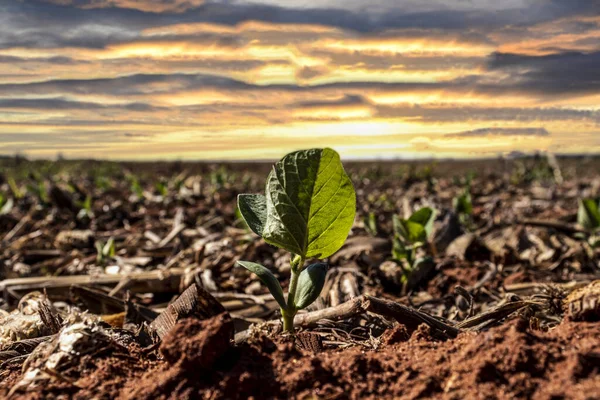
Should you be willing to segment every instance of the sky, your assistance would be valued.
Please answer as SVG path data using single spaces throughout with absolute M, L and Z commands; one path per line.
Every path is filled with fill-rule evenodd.
M 495 157 L 516 152 L 600 153 L 600 0 L 368 0 L 0 0 L 0 154 L 21 153 L 32 158 L 82 158 L 138 160 L 159 159 L 273 159 L 295 149 L 331 146 L 347 158 Z

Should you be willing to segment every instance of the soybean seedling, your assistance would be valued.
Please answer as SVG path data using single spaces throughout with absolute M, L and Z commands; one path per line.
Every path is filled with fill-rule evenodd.
M 338 153 L 329 148 L 296 151 L 287 155 L 275 164 L 267 179 L 265 194 L 239 194 L 238 205 L 242 217 L 253 232 L 262 237 L 267 243 L 291 252 L 291 275 L 287 300 L 285 298 L 280 284 L 272 272 L 262 265 L 247 261 L 238 261 L 238 264 L 257 275 L 266 286 L 280 306 L 285 331 L 294 332 L 294 317 L 298 311 L 307 307 L 317 299 L 323 287 L 328 266 L 321 262 L 304 266 L 307 259 L 324 259 L 336 252 L 344 243 L 353 224 L 355 216 L 356 200 L 354 188 L 350 179 L 344 170 Z
M 394 236 L 392 254 L 394 259 L 399 262 L 406 261 L 405 270 L 405 279 L 423 263 L 432 261 L 430 257 L 418 257 L 418 249 L 428 244 L 433 230 L 433 224 L 435 220 L 435 210 L 428 207 L 424 207 L 415 212 L 407 219 L 402 219 L 395 215 L 393 217 L 393 224 Z
M 88 218 L 90 219 L 94 218 L 94 214 L 92 208 L 92 197 L 89 195 L 87 195 L 84 201 L 80 202 L 77 203 L 80 209 L 77 215 L 77 218 L 80 219 Z
M 100 241 L 96 241 L 95 245 L 97 252 L 97 264 L 103 266 L 111 259 L 114 258 L 116 253 L 115 248 L 114 240 L 111 236 L 106 243 Z
M 363 222 L 365 230 L 372 236 L 376 237 L 378 233 L 377 222 L 377 217 L 375 213 L 374 212 L 370 212 L 363 217 Z
M 135 175 L 131 174 L 130 173 L 127 177 L 127 178 L 130 184 L 130 188 L 132 193 L 136 195 L 138 199 L 142 200 L 144 197 L 143 189 L 138 179 Z
M 14 198 L 18 200 L 24 197 L 24 194 L 18 185 L 13 177 L 11 176 L 12 177 L 8 177 L 8 183 Z
M 595 199 L 579 199 L 579 206 L 577 218 L 578 224 L 588 232 L 588 235 L 584 234 L 583 235 L 592 247 L 598 247 L 600 244 L 600 202 Z
M 470 180 L 467 180 L 467 184 L 464 189 L 462 193 L 457 196 L 453 198 L 453 202 L 452 202 L 455 213 L 458 215 L 461 225 L 465 226 L 468 230 L 472 230 L 472 222 L 473 206 L 471 194 L 471 184 Z

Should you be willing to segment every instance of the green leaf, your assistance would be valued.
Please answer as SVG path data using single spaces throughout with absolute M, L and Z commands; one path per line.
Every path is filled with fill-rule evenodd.
M 394 231 L 397 236 L 410 244 L 414 244 L 420 242 L 425 242 L 427 238 L 425 227 L 419 223 L 408 220 L 402 219 L 396 217 L 394 224 Z
M 298 283 L 294 301 L 297 309 L 304 309 L 315 301 L 320 294 L 324 285 L 328 269 L 328 265 L 325 263 L 316 263 L 310 265 L 301 272 L 298 278 Z
M 253 232 L 260 236 L 261 236 L 267 219 L 266 197 L 260 194 L 240 194 L 238 197 L 238 208 L 243 219 Z
M 17 200 L 22 198 L 24 195 L 23 193 L 12 176 L 8 178 L 8 183 L 13 195 Z
M 267 180 L 266 191 L 267 217 L 263 232 L 263 238 L 269 243 L 287 250 L 304 258 L 325 258 L 336 252 L 343 244 L 354 222 L 356 203 L 355 193 L 350 179 L 344 170 L 338 153 L 330 148 L 297 151 L 287 155 L 275 165 Z
M 402 226 L 401 225 L 401 219 L 397 216 L 399 215 L 394 214 L 392 217 L 392 223 L 394 235 L 401 238 L 406 239 L 404 236 L 404 231 Z
M 283 293 L 283 291 L 278 280 L 270 270 L 263 266 L 259 264 L 251 262 L 245 261 L 237 261 L 237 264 L 245 268 L 253 273 L 266 285 L 270 292 L 282 309 L 286 310 L 287 307 Z
M 96 260 L 98 264 L 102 265 L 104 262 L 103 247 L 103 243 L 100 241 L 96 241 L 95 244 L 97 255 Z
M 458 196 L 453 199 L 453 207 L 456 213 L 460 214 L 471 215 L 473 212 L 473 208 L 472 201 L 470 193 L 466 192 Z
M 115 249 L 114 238 L 110 237 L 107 242 L 104 246 L 102 250 L 102 253 L 104 257 L 110 258 L 114 258 L 115 254 Z
M 577 221 L 582 227 L 588 230 L 594 230 L 600 227 L 600 213 L 597 201 L 593 199 L 579 199 L 579 205 Z
M 412 214 L 408 221 L 416 223 L 421 225 L 425 231 L 426 237 L 424 238 L 429 238 L 433 230 L 433 224 L 435 220 L 435 210 L 428 207 L 424 207 Z
M 399 261 L 403 259 L 408 259 L 409 255 L 409 251 L 406 247 L 402 241 L 397 238 L 394 238 L 392 251 L 392 255 L 394 260 Z

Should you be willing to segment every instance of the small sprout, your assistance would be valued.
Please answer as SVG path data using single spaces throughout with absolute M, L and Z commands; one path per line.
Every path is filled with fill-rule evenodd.
M 537 153 L 531 160 L 520 160 L 516 161 L 510 179 L 511 183 L 515 185 L 526 184 L 530 184 L 534 182 L 547 182 L 555 179 L 554 171 L 548 162 L 548 158 L 544 157 Z
M 471 195 L 468 190 L 466 190 L 458 196 L 453 199 L 453 207 L 455 212 L 459 215 L 463 215 L 468 216 L 472 215 L 473 211 L 473 207 Z
M 185 182 L 187 178 L 187 172 L 183 172 L 172 178 L 171 179 L 172 186 L 175 192 L 178 193 L 185 187 Z
M 13 199 L 9 197 L 5 198 L 0 192 L 0 215 L 4 215 L 9 214 L 12 209 L 14 205 L 14 203 Z
M 88 194 L 83 202 L 78 202 L 78 205 L 80 209 L 78 213 L 77 218 L 80 219 L 88 218 L 90 219 L 94 217 L 94 214 L 92 210 L 92 197 Z
M 96 241 L 95 245 L 97 252 L 97 261 L 98 265 L 106 265 L 107 261 L 113 258 L 116 254 L 114 240 L 111 236 L 105 244 L 101 241 Z
M 168 187 L 166 182 L 162 180 L 155 184 L 155 188 L 158 194 L 164 198 L 166 198 L 168 195 Z
M 460 223 L 468 229 L 471 229 L 472 225 L 472 219 L 473 209 L 472 198 L 470 192 L 470 184 L 468 184 L 460 195 L 456 196 L 453 200 L 453 207 L 454 211 L 458 216 Z
M 588 231 L 597 231 L 600 227 L 600 205 L 598 200 L 592 199 L 579 199 L 579 206 L 577 218 L 578 224 Z
M 323 259 L 335 253 L 343 244 L 353 224 L 355 216 L 356 200 L 354 188 L 350 179 L 344 170 L 338 153 L 330 148 L 297 151 L 289 154 L 275 164 L 267 179 L 265 194 L 239 194 L 238 199 L 238 207 L 243 218 L 250 229 L 270 244 L 291 252 L 291 276 L 288 295 L 286 300 L 279 282 L 270 270 L 259 264 L 238 260 L 239 264 L 257 275 L 280 305 L 285 331 L 294 332 L 293 320 L 298 310 L 305 308 L 317 299 L 323 287 L 328 267 L 325 263 L 315 263 L 305 267 L 305 261 L 310 258 Z
M 595 199 L 579 199 L 579 207 L 577 217 L 577 221 L 579 225 L 589 232 L 587 234 L 582 232 L 581 238 L 587 241 L 589 245 L 593 248 L 600 246 L 600 202 Z
M 436 165 L 437 164 L 433 163 L 430 165 L 425 166 L 421 172 L 422 177 L 421 179 L 427 183 L 427 187 L 429 192 L 433 192 L 434 191 L 437 184 L 437 180 L 434 175 L 435 175 L 435 169 Z
M 94 178 L 94 183 L 95 187 L 102 191 L 107 191 L 111 186 L 111 181 L 105 176 L 98 176 Z
M 234 180 L 235 177 L 233 173 L 231 173 L 223 166 L 219 166 L 219 168 L 210 172 L 210 180 L 215 189 L 220 189 L 224 187 L 228 183 Z
M 127 176 L 127 177 L 130 183 L 130 186 L 131 192 L 135 194 L 138 198 L 139 199 L 143 199 L 144 197 L 143 189 L 139 182 L 139 181 L 136 176 L 135 176 L 131 174 Z
M 377 220 L 376 214 L 373 212 L 369 212 L 368 214 L 364 216 L 363 220 L 363 224 L 365 229 L 369 234 L 373 236 L 377 236 L 378 233 Z
M 415 212 L 407 219 L 402 219 L 395 215 L 393 217 L 393 223 L 394 237 L 392 253 L 394 259 L 398 262 L 407 262 L 405 279 L 413 271 L 417 269 L 419 264 L 430 259 L 417 257 L 418 249 L 428 244 L 432 234 L 436 213 L 434 209 L 428 207 L 424 207 Z
M 35 183 L 27 184 L 27 191 L 35 195 L 38 200 L 40 204 L 49 204 L 48 191 L 46 185 L 43 179 L 36 177 Z
M 8 179 L 8 183 L 11 190 L 15 199 L 19 199 L 23 198 L 24 195 L 15 181 L 13 177 L 9 177 Z

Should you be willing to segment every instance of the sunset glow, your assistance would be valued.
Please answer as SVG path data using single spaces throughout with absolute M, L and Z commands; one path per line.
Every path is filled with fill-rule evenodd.
M 69 158 L 150 159 L 271 159 L 297 148 L 331 146 L 351 158 L 438 157 L 492 157 L 513 152 L 551 151 L 561 153 L 600 152 L 600 9 L 597 2 L 569 2 L 526 0 L 505 2 L 512 8 L 500 9 L 490 1 L 457 2 L 438 0 L 423 5 L 416 1 L 401 2 L 378 0 L 372 4 L 329 0 L 310 10 L 305 2 L 237 1 L 39 0 L 0 3 L 0 154 L 23 153 L 31 157 L 54 157 L 58 152 Z

